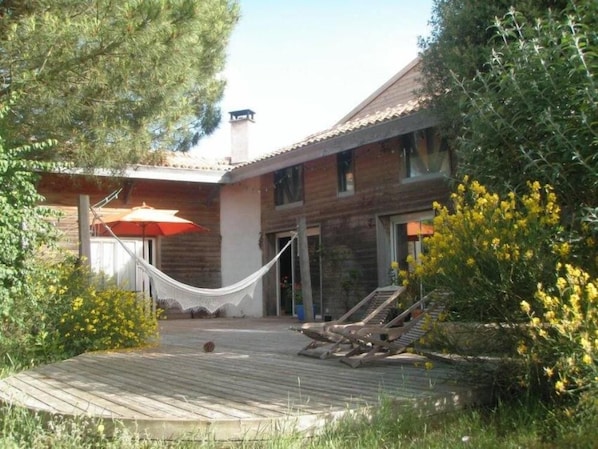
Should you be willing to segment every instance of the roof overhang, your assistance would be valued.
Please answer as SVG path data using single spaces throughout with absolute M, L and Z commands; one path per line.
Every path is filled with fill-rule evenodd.
M 166 167 L 145 166 L 131 166 L 121 171 L 114 171 L 102 169 L 87 170 L 74 168 L 62 169 L 55 172 L 56 173 L 74 175 L 102 177 L 118 177 L 130 179 L 170 181 L 210 184 L 220 184 L 224 182 L 223 178 L 228 170 L 205 170 L 194 168 Z
M 223 181 L 227 183 L 238 182 L 291 166 L 303 163 L 369 144 L 382 141 L 417 130 L 437 125 L 439 120 L 428 111 L 424 110 L 406 116 L 400 117 L 359 129 L 293 149 L 287 152 L 278 154 L 255 161 L 233 169 L 223 176 Z

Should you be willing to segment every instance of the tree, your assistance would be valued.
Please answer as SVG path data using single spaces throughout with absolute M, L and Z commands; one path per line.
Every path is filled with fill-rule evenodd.
M 20 94 L 0 123 L 9 146 L 54 139 L 59 142 L 52 152 L 44 151 L 41 157 L 72 161 L 81 166 L 119 167 L 126 163 L 139 161 L 153 149 L 185 149 L 216 127 L 220 119 L 219 103 L 226 83 L 219 77 L 224 65 L 226 44 L 238 17 L 238 8 L 235 0 L 37 0 L 25 2 L 7 0 L 0 4 L 0 72 L 2 79 L 0 98 L 4 102 L 15 93 Z
M 423 58 L 428 66 L 437 58 L 444 63 L 443 78 L 435 78 L 448 94 L 433 98 L 432 103 L 444 123 L 452 130 L 457 157 L 459 178 L 467 174 L 498 193 L 523 192 L 530 180 L 552 185 L 561 204 L 563 223 L 572 233 L 569 238 L 578 245 L 581 266 L 594 275 L 598 269 L 592 254 L 598 230 L 598 160 L 597 155 L 598 91 L 596 86 L 598 5 L 590 0 L 567 1 L 564 10 L 545 8 L 551 4 L 558 7 L 557 2 L 545 2 L 544 9 L 512 10 L 495 19 L 488 31 L 492 36 L 480 40 L 471 48 L 466 43 L 451 53 L 448 46 L 456 34 L 458 20 L 472 16 L 472 0 L 449 0 L 437 3 L 436 31 L 429 43 L 430 53 L 424 52 Z M 445 47 L 449 54 L 440 55 Z
M 39 278 L 41 273 L 37 269 L 37 258 L 42 248 L 49 248 L 56 238 L 56 229 L 50 221 L 55 215 L 51 209 L 37 206 L 42 199 L 36 190 L 35 184 L 36 178 L 35 172 L 41 170 L 49 170 L 57 168 L 52 164 L 33 161 L 27 158 L 33 152 L 43 150 L 50 143 L 38 143 L 8 150 L 0 137 L 0 249 L 0 325 L 0 360 L 4 357 L 8 349 L 15 346 L 15 342 L 19 341 L 31 332 L 32 326 L 40 326 L 44 323 L 35 323 L 36 314 L 39 297 L 35 292 L 35 288 L 30 281 Z M 0 114 L 5 114 L 7 110 L 0 108 Z
M 582 259 L 577 263 L 594 275 L 598 270 L 594 254 L 598 222 L 595 215 L 598 210 L 598 87 L 595 82 L 598 69 L 598 35 L 597 31 L 598 5 L 594 2 L 580 2 L 571 6 L 566 16 L 552 15 L 532 23 L 513 10 L 497 27 L 503 43 L 495 49 L 487 71 L 460 85 L 465 99 L 461 106 L 463 126 L 458 147 L 460 172 L 473 174 L 479 181 L 501 192 L 511 190 L 520 191 L 530 179 L 551 185 L 562 203 L 564 223 L 572 233 L 570 238 L 578 244 L 576 252 Z
M 454 137 L 460 134 L 461 121 L 458 106 L 462 97 L 462 91 L 456 88 L 456 82 L 472 79 L 477 73 L 485 71 L 485 65 L 489 59 L 495 42 L 496 31 L 493 26 L 497 17 L 504 17 L 512 4 L 529 17 L 543 16 L 549 8 L 560 10 L 567 4 L 567 0 L 435 0 L 431 21 L 431 32 L 429 37 L 420 39 L 419 45 L 422 50 L 422 75 L 423 85 L 422 94 L 429 98 L 429 106 L 441 120 L 442 125 L 449 136 Z

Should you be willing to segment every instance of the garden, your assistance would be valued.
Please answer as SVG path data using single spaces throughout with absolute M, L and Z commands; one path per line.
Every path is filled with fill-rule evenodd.
M 503 2 L 462 1 L 436 2 L 432 37 L 421 44 L 431 107 L 439 116 L 459 162 L 448 203 L 435 205 L 434 234 L 424 239 L 426 251 L 412 273 L 402 274 L 404 282 L 422 284 L 425 288 L 448 287 L 454 292 L 446 306 L 446 321 L 428 343 L 436 350 L 460 356 L 472 381 L 492 385 L 495 401 L 492 407 L 427 416 L 415 410 L 396 410 L 389 401 L 373 416 L 352 416 L 326 428 L 322 434 L 307 440 L 300 435 L 290 435 L 266 442 L 238 442 L 237 447 L 474 448 L 594 448 L 598 437 L 598 156 L 598 88 L 596 84 L 598 3 L 589 1 L 522 2 L 523 11 L 504 10 Z M 3 376 L 41 364 L 61 360 L 89 351 L 134 348 L 157 343 L 158 320 L 146 298 L 97 282 L 84 264 L 59 250 L 55 211 L 37 205 L 42 201 L 35 189 L 36 173 L 60 169 L 57 162 L 43 162 L 35 155 L 46 154 L 58 142 L 33 140 L 14 145 L 15 127 L 10 145 L 0 142 L 0 362 Z M 151 448 L 220 447 L 217 442 L 149 441 L 123 430 L 108 438 L 102 422 L 79 419 L 47 419 L 5 404 L 0 413 L 0 447 L 125 448 Z M 6 119 L 10 107 L 19 106 L 19 96 L 4 102 L 1 118 Z M 479 38 L 479 48 L 462 47 L 453 52 L 454 45 L 470 45 Z M 460 35 L 467 26 L 471 26 L 467 40 Z M 463 55 L 475 60 L 473 71 Z

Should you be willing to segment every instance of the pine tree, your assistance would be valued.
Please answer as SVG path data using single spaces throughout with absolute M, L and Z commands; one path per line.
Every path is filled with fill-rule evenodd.
M 58 142 L 51 152 L 38 153 L 37 157 L 54 160 L 67 160 L 83 167 L 117 167 L 146 158 L 153 149 L 186 149 L 217 126 L 220 119 L 218 103 L 222 97 L 225 83 L 220 76 L 224 66 L 226 45 L 239 16 L 237 3 L 233 0 L 36 0 L 26 2 L 6 0 L 0 3 L 0 47 L 1 101 L 6 105 L 9 98 L 15 98 L 10 111 L 0 122 L 8 146 L 15 146 L 52 139 Z

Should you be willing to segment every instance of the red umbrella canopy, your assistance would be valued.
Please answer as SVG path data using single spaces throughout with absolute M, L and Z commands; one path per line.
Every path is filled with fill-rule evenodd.
M 416 241 L 424 237 L 433 235 L 434 232 L 433 225 L 420 222 L 408 222 L 407 225 L 407 232 L 408 240 L 412 241 Z
M 111 229 L 114 234 L 118 236 L 140 236 L 144 237 L 159 236 L 167 236 L 186 233 L 209 231 L 208 229 L 191 221 L 175 216 L 178 210 L 173 210 L 155 209 L 143 203 L 141 207 L 136 207 L 129 211 L 119 214 L 106 217 L 103 220 Z M 95 225 L 99 235 L 110 235 L 102 225 Z

